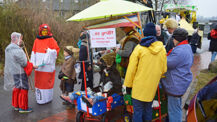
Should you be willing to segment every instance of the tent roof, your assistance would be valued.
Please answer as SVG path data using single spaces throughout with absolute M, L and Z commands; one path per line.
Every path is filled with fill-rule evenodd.
M 134 13 L 139 12 L 145 11 L 152 10 L 151 8 L 135 3 L 129 1 L 121 0 L 108 0 L 104 1 L 101 1 L 89 7 L 75 15 L 68 19 L 67 21 L 79 21 L 92 20 L 97 19 L 110 17 L 115 16 L 130 14 Z

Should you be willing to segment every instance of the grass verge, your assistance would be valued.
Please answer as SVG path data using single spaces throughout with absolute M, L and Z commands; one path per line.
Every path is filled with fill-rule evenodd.
M 214 78 L 217 74 L 217 73 L 212 73 L 206 69 L 207 70 L 203 70 L 199 72 L 201 73 L 197 76 L 196 81 L 197 81 L 196 84 L 195 88 L 192 89 L 193 91 L 192 90 L 190 95 L 189 96 L 190 101 L 198 91 L 202 88 Z

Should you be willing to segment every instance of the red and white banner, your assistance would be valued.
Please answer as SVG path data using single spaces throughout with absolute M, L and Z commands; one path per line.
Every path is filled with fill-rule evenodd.
M 92 48 L 97 48 L 112 47 L 116 47 L 116 32 L 115 28 L 108 28 L 106 29 L 95 29 L 89 30 L 90 37 L 91 47 Z

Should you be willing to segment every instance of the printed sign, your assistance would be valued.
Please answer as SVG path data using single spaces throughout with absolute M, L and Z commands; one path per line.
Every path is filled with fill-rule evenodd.
M 115 28 L 109 28 L 107 29 L 95 29 L 89 30 L 90 37 L 91 47 L 92 48 L 96 48 L 111 47 L 116 47 L 116 33 Z

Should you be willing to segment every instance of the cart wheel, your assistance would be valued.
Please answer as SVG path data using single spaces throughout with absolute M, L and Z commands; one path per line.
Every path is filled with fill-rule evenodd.
M 107 117 L 105 113 L 104 115 L 103 113 L 101 122 L 109 122 Z
M 79 111 L 76 115 L 76 122 L 84 122 L 84 115 L 83 117 L 84 113 L 85 112 Z
M 127 111 L 124 115 L 124 122 L 132 122 L 132 115 L 128 112 Z

